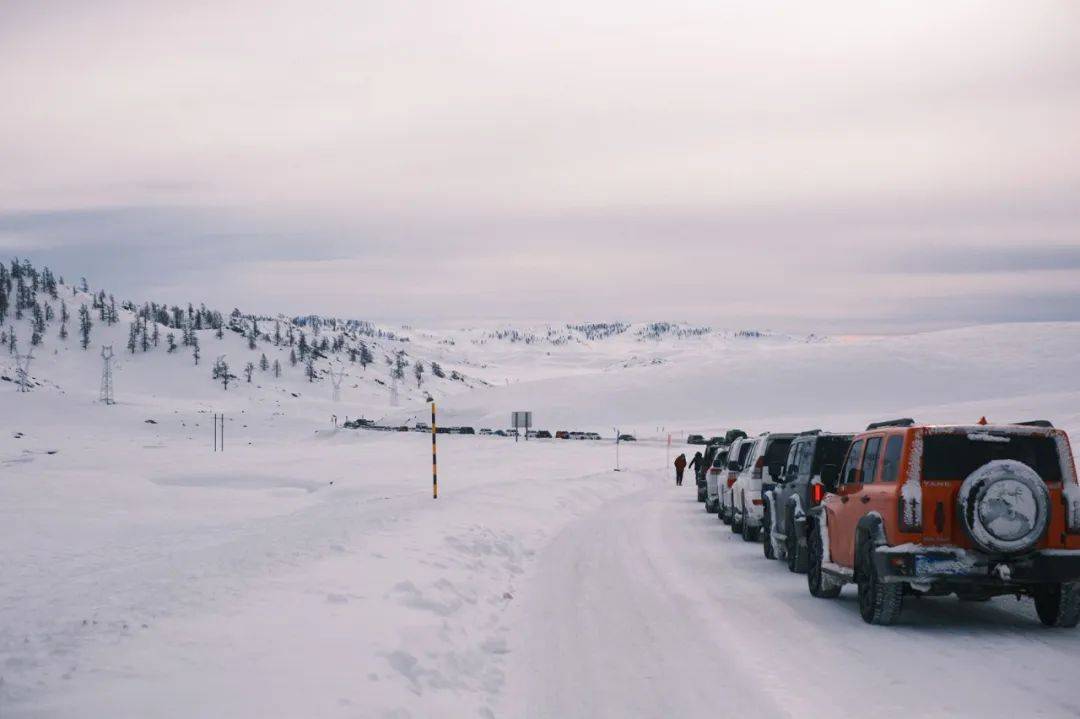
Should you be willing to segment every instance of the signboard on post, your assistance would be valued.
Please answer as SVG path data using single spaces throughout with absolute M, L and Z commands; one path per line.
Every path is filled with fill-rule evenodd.
M 512 426 L 515 431 L 515 442 L 522 428 L 525 432 L 526 440 L 528 439 L 528 431 L 532 426 L 532 411 L 516 411 L 512 413 Z

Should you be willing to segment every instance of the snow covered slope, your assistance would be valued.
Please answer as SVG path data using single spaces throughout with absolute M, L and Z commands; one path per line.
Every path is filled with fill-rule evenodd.
M 96 308 L 89 348 L 80 346 L 77 312 L 94 294 L 59 285 L 56 299 L 36 294 L 55 314 L 34 351 L 31 392 L 0 381 L 0 717 L 705 717 L 725 707 L 767 717 L 856 712 L 870 702 L 879 716 L 1011 716 L 1037 705 L 1048 716 L 1080 713 L 1067 676 L 1080 634 L 1042 632 L 1026 606 L 999 599 L 975 608 L 946 599 L 921 601 L 896 628 L 863 627 L 850 594 L 833 604 L 811 601 L 804 584 L 702 513 L 688 487 L 671 487 L 662 437 L 740 426 L 750 431 L 862 427 L 870 420 L 905 415 L 937 421 L 1048 419 L 1080 436 L 1080 323 L 1005 325 L 886 337 L 805 337 L 671 325 L 617 323 L 433 330 L 349 322 L 300 320 L 231 314 L 201 314 L 198 366 L 191 345 L 167 352 L 166 333 L 180 337 L 192 314 L 159 326 L 159 346 L 127 350 L 130 327 L 146 306 L 118 304 L 116 324 L 103 323 Z M 363 416 L 395 423 L 426 418 L 428 393 L 438 402 L 440 423 L 503 427 L 511 410 L 531 409 L 542 428 L 634 432 L 647 441 L 621 445 L 618 474 L 613 443 L 440 437 L 440 499 L 431 500 L 429 436 L 333 429 L 330 419 Z M 790 690 L 780 680 L 793 655 L 856 679 L 867 695 L 837 696 L 812 682 Z M 895 688 L 880 689 L 872 670 L 880 649 L 912 669 Z M 115 406 L 98 402 L 102 343 L 116 347 Z M 19 353 L 31 344 L 33 310 L 16 321 L 12 302 L 0 332 L 15 328 Z M 225 412 L 226 452 L 213 453 L 210 413 Z M 390 360 L 404 352 L 409 364 L 392 407 Z M 300 334 L 324 350 L 292 365 Z M 227 387 L 210 370 L 222 354 L 236 376 Z M 330 366 L 345 368 L 340 401 L 333 400 Z M 15 356 L 2 348 L 0 376 L 15 378 Z M 58 337 L 61 298 L 71 314 L 66 341 Z M 374 358 L 366 367 L 351 357 L 362 341 Z M 426 367 L 419 388 L 411 371 L 418 360 Z

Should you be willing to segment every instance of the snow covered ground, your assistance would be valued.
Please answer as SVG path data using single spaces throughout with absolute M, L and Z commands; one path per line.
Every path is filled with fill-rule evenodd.
M 443 423 L 503 427 L 510 409 L 533 409 L 543 428 L 636 432 L 643 441 L 622 444 L 618 474 L 612 442 L 534 441 L 439 435 L 440 499 L 430 499 L 430 436 L 332 429 L 329 415 L 420 417 L 427 407 L 415 391 L 392 409 L 380 385 L 357 381 L 335 405 L 326 382 L 308 383 L 296 370 L 223 389 L 184 355 L 122 353 L 115 407 L 96 403 L 99 358 L 74 346 L 47 343 L 34 372 L 41 384 L 27 395 L 0 381 L 0 717 L 573 717 L 838 716 L 873 710 L 874 716 L 1059 716 L 1080 714 L 1070 659 L 1080 655 L 1080 632 L 1043 630 L 1029 605 L 1004 598 L 976 606 L 951 599 L 909 601 L 899 627 L 864 626 L 849 590 L 835 603 L 810 598 L 803 578 L 761 558 L 761 545 L 743 543 L 693 501 L 694 485 L 672 486 L 663 437 L 701 432 L 737 425 L 750 431 L 860 428 L 869 420 L 906 415 L 937 421 L 1048 419 L 1080 436 L 1080 324 L 1055 323 L 974 328 L 900 337 L 808 338 L 722 334 L 642 340 L 629 333 L 605 340 L 535 345 L 461 333 L 413 332 L 411 352 L 466 369 L 489 384 L 433 383 Z M 226 411 L 226 452 L 213 453 L 209 414 Z M 218 341 L 233 359 L 248 351 L 242 337 L 205 338 L 207 359 Z

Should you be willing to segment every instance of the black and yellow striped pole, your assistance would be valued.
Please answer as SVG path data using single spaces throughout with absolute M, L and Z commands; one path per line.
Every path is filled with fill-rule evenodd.
M 438 499 L 437 467 L 436 424 L 436 407 L 434 401 L 431 404 L 431 426 L 432 448 L 433 498 Z

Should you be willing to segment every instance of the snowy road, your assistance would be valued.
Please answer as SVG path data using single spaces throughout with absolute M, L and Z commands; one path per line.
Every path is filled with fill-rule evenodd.
M 760 544 L 746 544 L 694 501 L 693 487 L 654 486 L 615 500 L 561 532 L 540 556 L 518 612 L 521 640 L 514 647 L 506 716 L 579 717 L 852 716 L 872 705 L 877 716 L 1080 716 L 1080 695 L 1075 680 L 1080 633 L 1043 629 L 1029 604 L 1002 597 L 984 605 L 963 604 L 951 597 L 908 602 L 899 627 L 869 627 L 860 620 L 852 587 L 835 602 L 810 598 L 802 575 L 791 575 L 781 563 L 764 561 Z

